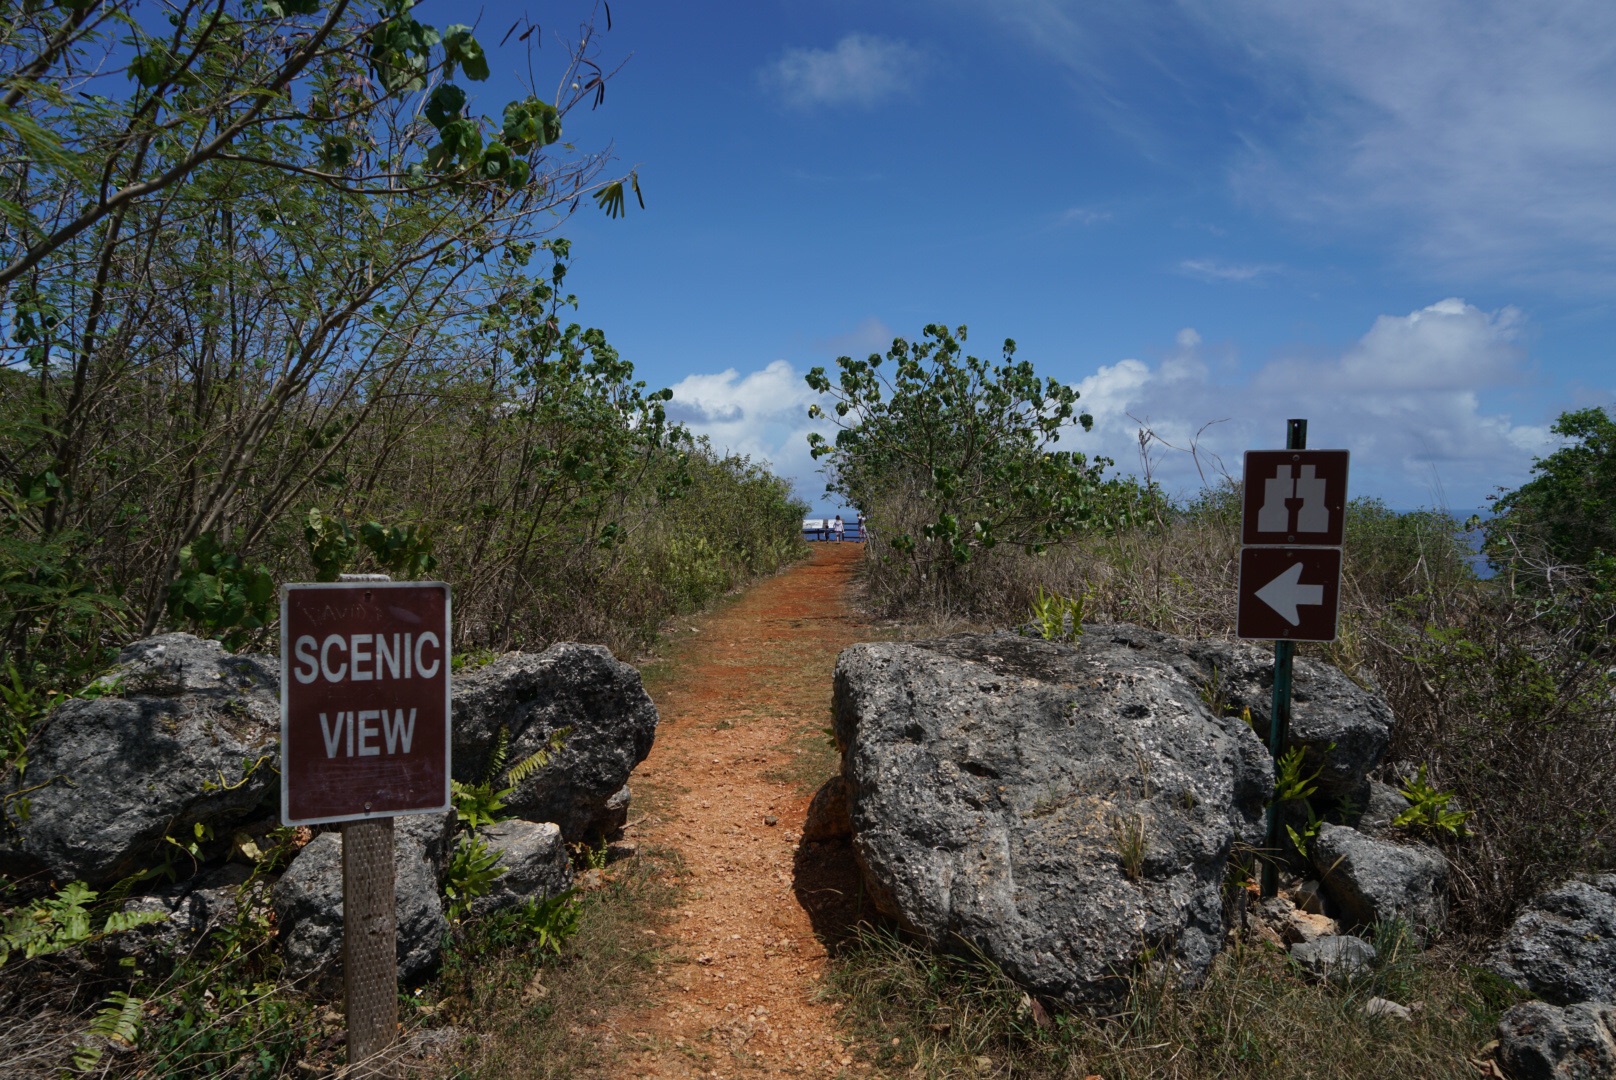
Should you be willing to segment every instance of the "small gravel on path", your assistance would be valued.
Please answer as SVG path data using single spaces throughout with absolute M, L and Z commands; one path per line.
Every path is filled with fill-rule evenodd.
M 804 743 L 828 726 L 832 670 L 840 649 L 872 633 L 850 607 L 847 594 L 861 544 L 815 544 L 812 559 L 756 586 L 720 611 L 696 621 L 667 675 L 647 679 L 661 715 L 654 748 L 632 779 L 638 803 L 643 790 L 651 810 L 630 832 L 640 844 L 678 848 L 685 867 L 685 902 L 660 930 L 675 961 L 661 969 L 660 999 L 654 1007 L 608 1018 L 606 1038 L 621 1052 L 614 1067 L 619 1075 L 666 1078 L 761 1076 L 870 1076 L 860 1054 L 837 1033 L 832 1006 L 817 999 L 827 955 L 800 897 L 812 902 L 820 877 L 805 883 L 797 846 L 814 776 L 803 775 Z M 831 760 L 808 750 L 806 760 Z

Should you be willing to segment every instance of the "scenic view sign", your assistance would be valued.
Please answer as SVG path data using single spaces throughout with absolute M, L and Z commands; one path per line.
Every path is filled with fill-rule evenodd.
M 360 582 L 289 584 L 282 589 L 282 821 L 288 825 L 343 821 L 445 810 L 449 804 L 450 595 L 444 582 Z

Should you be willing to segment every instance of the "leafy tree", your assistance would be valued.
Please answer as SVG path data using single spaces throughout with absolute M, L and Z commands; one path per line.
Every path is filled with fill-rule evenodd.
M 6 508 L 4 552 L 65 551 L 117 583 L 126 632 L 153 629 L 171 605 L 171 588 L 204 536 L 221 551 L 248 552 L 324 483 L 347 442 L 417 378 L 445 370 L 454 342 L 486 297 L 489 263 L 519 263 L 580 195 L 593 191 L 620 213 L 623 181 L 601 182 L 607 157 L 560 144 L 562 117 L 583 100 L 599 103 L 606 82 L 590 26 L 567 53 L 554 103 L 532 95 L 505 105 L 498 120 L 476 116 L 456 79 L 485 80 L 488 60 L 470 28 L 420 23 L 405 0 L 222 0 L 161 5 L 108 0 L 97 4 L 9 5 L 0 16 L 0 322 L 11 340 L 0 361 L 0 501 Z M 8 647 L 24 645 L 39 619 L 9 610 Z
M 897 339 L 885 356 L 873 354 L 863 361 L 841 356 L 836 381 L 820 366 L 807 375 L 808 386 L 832 399 L 831 421 L 839 428 L 833 442 L 811 434 L 812 454 L 828 463 L 829 488 L 865 512 L 886 544 L 914 559 L 921 572 L 946 573 L 1003 543 L 1035 552 L 1087 528 L 1123 520 L 1130 513 L 1132 488 L 1101 476 L 1111 460 L 1053 448 L 1064 432 L 1074 427 L 1090 430 L 1093 418 L 1077 411 L 1078 392 L 1054 379 L 1039 379 L 1030 362 L 1014 360 L 1015 342 L 1006 339 L 999 365 L 963 352 L 967 329 L 931 324 L 915 342 Z M 900 502 L 918 513 L 919 535 L 898 526 Z M 828 416 L 818 404 L 810 407 L 811 417 Z
M 1601 558 L 1616 555 L 1616 422 L 1600 407 L 1562 413 L 1551 430 L 1572 443 L 1533 463 L 1534 479 L 1498 498 L 1495 509 L 1498 524 L 1489 530 L 1488 553 L 1496 563 L 1507 561 L 1524 546 L 1528 558 L 1541 552 L 1560 565 L 1594 568 Z

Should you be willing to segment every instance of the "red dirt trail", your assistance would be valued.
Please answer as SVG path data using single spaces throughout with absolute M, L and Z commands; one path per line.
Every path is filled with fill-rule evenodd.
M 810 796 L 802 782 L 821 778 L 785 773 L 808 740 L 828 725 L 833 666 L 840 649 L 872 634 L 848 602 L 849 585 L 863 545 L 822 543 L 808 561 L 755 586 L 723 609 L 697 620 L 669 675 L 649 681 L 661 717 L 653 750 L 631 781 L 650 807 L 630 835 L 643 845 L 675 848 L 684 860 L 686 896 L 670 923 L 657 930 L 675 959 L 660 970 L 660 1000 L 650 1008 L 610 1018 L 620 1056 L 612 1069 L 616 1075 L 640 1077 L 867 1076 L 870 1070 L 835 1028 L 834 1007 L 817 999 L 836 916 L 851 890 L 845 858 L 829 869 L 797 845 Z

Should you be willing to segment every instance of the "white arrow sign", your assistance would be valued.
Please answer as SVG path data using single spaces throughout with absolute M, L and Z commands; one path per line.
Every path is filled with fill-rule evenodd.
M 1300 619 L 1297 608 L 1301 605 L 1322 605 L 1324 601 L 1324 585 L 1300 584 L 1300 577 L 1303 571 L 1303 563 L 1297 562 L 1271 581 L 1256 591 L 1255 595 L 1293 626 L 1299 625 Z

